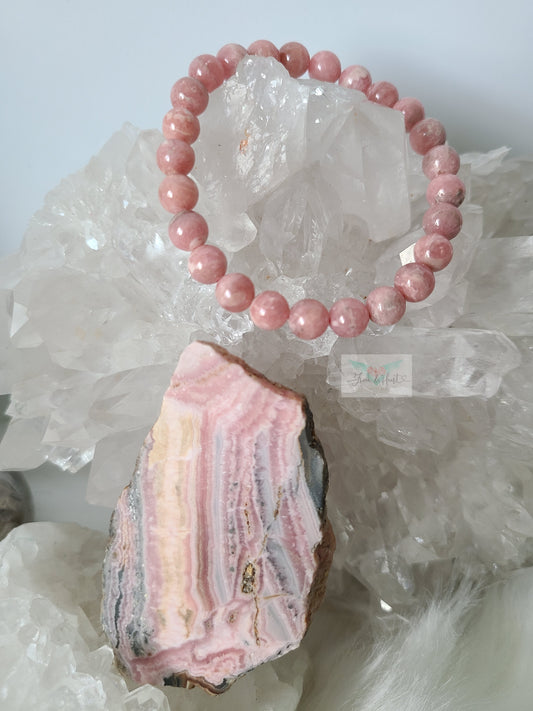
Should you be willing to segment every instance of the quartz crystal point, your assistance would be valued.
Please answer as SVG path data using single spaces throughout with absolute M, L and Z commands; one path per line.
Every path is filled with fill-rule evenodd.
M 314 434 L 312 417 L 304 397 L 270 381 L 218 346 L 195 341 L 184 350 L 162 403 L 161 415 L 144 442 L 133 478 L 120 497 L 111 524 L 111 538 L 104 564 L 103 624 L 121 666 L 136 682 L 180 686 L 199 685 L 216 694 L 224 691 L 242 674 L 297 647 L 306 632 L 312 614 L 322 600 L 335 542 L 324 508 L 328 474 L 320 443 Z

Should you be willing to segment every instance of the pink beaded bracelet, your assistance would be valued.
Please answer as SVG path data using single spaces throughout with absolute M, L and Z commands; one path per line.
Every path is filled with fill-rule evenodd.
M 172 109 L 164 116 L 162 129 L 165 139 L 157 151 L 158 166 L 166 176 L 160 185 L 159 196 L 164 208 L 175 215 L 169 225 L 169 237 L 177 248 L 191 252 L 188 267 L 192 278 L 204 284 L 216 284 L 215 295 L 220 305 L 230 312 L 240 312 L 249 308 L 252 320 L 260 329 L 275 330 L 287 322 L 294 334 L 303 339 L 313 339 L 323 334 L 329 325 L 340 337 L 352 337 L 362 334 L 370 319 L 378 325 L 394 325 L 404 316 L 407 302 L 419 302 L 428 297 L 435 287 L 435 273 L 449 264 L 453 251 L 451 241 L 461 230 L 462 217 L 458 208 L 465 198 L 465 186 L 457 176 L 460 165 L 458 153 L 445 143 L 446 133 L 442 124 L 434 118 L 426 118 L 423 106 L 417 99 L 409 97 L 400 99 L 396 87 L 385 80 L 373 84 L 368 69 L 355 64 L 342 70 L 338 57 L 330 51 L 321 51 L 310 57 L 306 48 L 298 42 L 287 43 L 279 50 L 268 40 L 258 40 L 247 49 L 237 44 L 224 45 L 216 56 L 205 54 L 194 59 L 189 68 L 189 76 L 179 79 L 171 89 Z M 238 63 L 246 54 L 272 57 L 282 63 L 292 78 L 301 77 L 307 70 L 311 78 L 362 91 L 369 100 L 402 112 L 412 149 L 423 157 L 423 172 L 429 180 L 426 196 L 430 206 L 423 218 L 424 235 L 414 246 L 414 262 L 403 265 L 396 272 L 393 286 L 381 286 L 372 290 L 364 302 L 354 298 L 341 298 L 329 310 L 316 299 L 301 299 L 290 308 L 285 298 L 276 291 L 265 291 L 256 296 L 252 281 L 242 273 L 226 274 L 227 260 L 220 248 L 207 244 L 208 226 L 204 218 L 193 210 L 198 200 L 198 188 L 188 174 L 193 168 L 195 157 L 191 144 L 198 138 L 200 130 L 198 117 L 207 107 L 210 93 L 235 73 Z

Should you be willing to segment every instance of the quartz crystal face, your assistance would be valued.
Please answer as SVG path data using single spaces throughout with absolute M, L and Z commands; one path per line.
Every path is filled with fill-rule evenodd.
M 297 647 L 306 632 L 312 614 L 322 600 L 335 542 L 325 511 L 327 469 L 305 398 L 264 378 L 220 347 L 196 341 L 184 350 L 163 401 L 160 416 L 143 444 L 132 481 L 121 495 L 111 524 L 111 537 L 104 565 L 103 624 L 120 665 L 136 682 L 180 686 L 199 684 L 214 693 L 223 692 L 242 674 Z

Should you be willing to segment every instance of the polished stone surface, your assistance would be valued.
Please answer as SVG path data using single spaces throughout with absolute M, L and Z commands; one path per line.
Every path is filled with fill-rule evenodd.
M 136 682 L 182 686 L 199 684 L 215 694 L 226 690 L 236 678 L 262 663 L 297 648 L 323 595 L 335 541 L 324 510 L 328 476 L 321 446 L 314 434 L 312 417 L 304 397 L 271 382 L 220 347 L 196 341 L 184 350 L 162 404 L 161 414 L 144 443 L 131 484 L 123 491 L 112 519 L 111 538 L 104 565 L 103 624 L 119 663 Z

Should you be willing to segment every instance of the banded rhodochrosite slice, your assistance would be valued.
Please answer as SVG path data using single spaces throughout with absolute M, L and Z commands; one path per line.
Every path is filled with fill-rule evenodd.
M 162 404 L 161 414 L 143 445 L 132 481 L 121 495 L 111 522 L 111 538 L 104 564 L 103 624 L 120 664 L 136 682 L 182 686 L 199 684 L 215 694 L 226 690 L 236 678 L 260 664 L 298 647 L 313 613 L 322 600 L 335 542 L 325 512 L 327 469 L 321 446 L 314 434 L 312 417 L 304 397 L 269 380 L 218 346 L 197 341 L 184 349 Z

